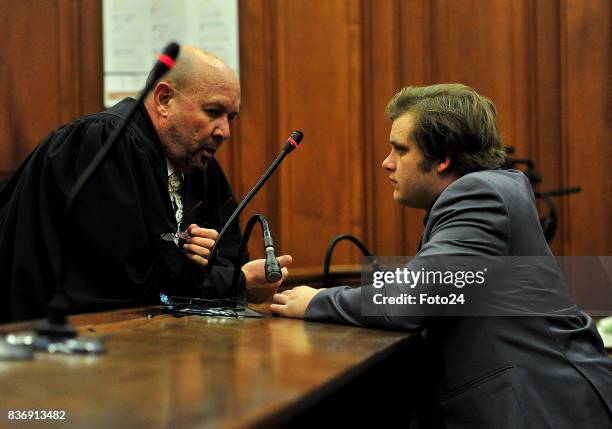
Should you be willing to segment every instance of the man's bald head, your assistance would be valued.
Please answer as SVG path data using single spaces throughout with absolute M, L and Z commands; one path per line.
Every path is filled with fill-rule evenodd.
M 200 48 L 192 46 L 181 46 L 178 58 L 174 67 L 159 80 L 165 82 L 172 83 L 178 90 L 183 91 L 195 86 L 218 83 L 221 79 L 238 84 L 238 80 L 234 71 L 217 56 L 210 52 Z M 147 85 L 153 77 L 152 72 L 147 79 Z

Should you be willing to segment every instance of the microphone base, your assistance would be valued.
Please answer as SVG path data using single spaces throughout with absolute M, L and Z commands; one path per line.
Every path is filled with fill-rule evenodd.
M 76 338 L 78 335 L 78 331 L 73 325 L 54 323 L 47 321 L 42 322 L 38 323 L 34 326 L 34 331 L 36 335 L 47 338 L 52 341 L 60 341 L 68 339 Z
M 239 316 L 239 317 L 252 318 L 264 318 L 266 317 L 262 314 L 248 307 L 247 306 L 244 310 L 240 311 L 237 312 Z
M 16 351 L 23 352 L 23 359 L 32 359 L 34 352 L 38 352 L 60 354 L 77 354 L 81 355 L 96 354 L 100 354 L 106 352 L 105 342 L 108 337 L 88 337 L 78 336 L 77 329 L 70 325 L 58 323 L 52 323 L 48 321 L 44 321 L 34 325 L 34 331 L 10 334 L 5 338 L 4 342 L 6 343 L 4 348 L 11 347 L 10 353 L 10 357 L 15 358 Z M 2 353 L 0 353 L 0 360 L 3 359 Z

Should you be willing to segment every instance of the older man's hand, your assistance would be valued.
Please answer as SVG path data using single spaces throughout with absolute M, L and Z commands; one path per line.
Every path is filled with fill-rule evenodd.
M 212 249 L 219 234 L 216 230 L 198 227 L 198 225 L 193 224 L 188 227 L 189 234 L 192 235 L 183 246 L 187 257 L 192 261 L 199 265 L 203 268 L 207 265 Z
M 249 302 L 260 303 L 264 302 L 270 298 L 277 290 L 282 283 L 288 276 L 288 271 L 287 267 L 292 263 L 292 257 L 289 255 L 284 255 L 276 258 L 281 268 L 282 278 L 278 281 L 274 283 L 268 283 L 265 276 L 265 259 L 259 259 L 248 262 L 242 266 L 242 272 L 245 274 L 247 298 Z

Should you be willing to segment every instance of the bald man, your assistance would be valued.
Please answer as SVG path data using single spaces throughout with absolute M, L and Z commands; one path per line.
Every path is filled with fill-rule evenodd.
M 158 303 L 160 294 L 216 298 L 234 296 L 231 278 L 241 236 L 238 224 L 230 229 L 219 250 L 219 256 L 208 280 L 205 268 L 218 233 L 236 206 L 230 186 L 214 155 L 224 141 L 230 137 L 230 123 L 238 113 L 240 104 L 240 85 L 234 72 L 216 56 L 194 47 L 183 47 L 174 69 L 158 82 L 143 104 L 139 105 L 131 122 L 109 155 L 82 191 L 69 221 L 69 232 L 62 229 L 62 210 L 71 187 L 109 136 L 136 101 L 127 97 L 109 110 L 80 118 L 53 131 L 25 161 L 0 194 L 0 322 L 17 321 L 43 317 L 59 280 L 61 264 L 66 264 L 64 284 L 70 314 Z M 265 283 L 262 260 L 243 263 L 240 283 L 261 299 L 273 293 L 286 275 L 291 256 L 279 257 L 284 276 L 276 285 Z M 169 238 L 170 234 L 186 229 L 190 230 L 191 238 L 184 243 Z

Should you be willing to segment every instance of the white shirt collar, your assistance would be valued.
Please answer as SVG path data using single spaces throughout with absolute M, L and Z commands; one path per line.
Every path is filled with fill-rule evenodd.
M 167 169 L 167 177 L 169 177 L 174 173 L 175 169 L 174 167 L 167 157 L 165 157 Z M 181 178 L 184 179 L 184 175 L 182 174 L 181 173 Z

